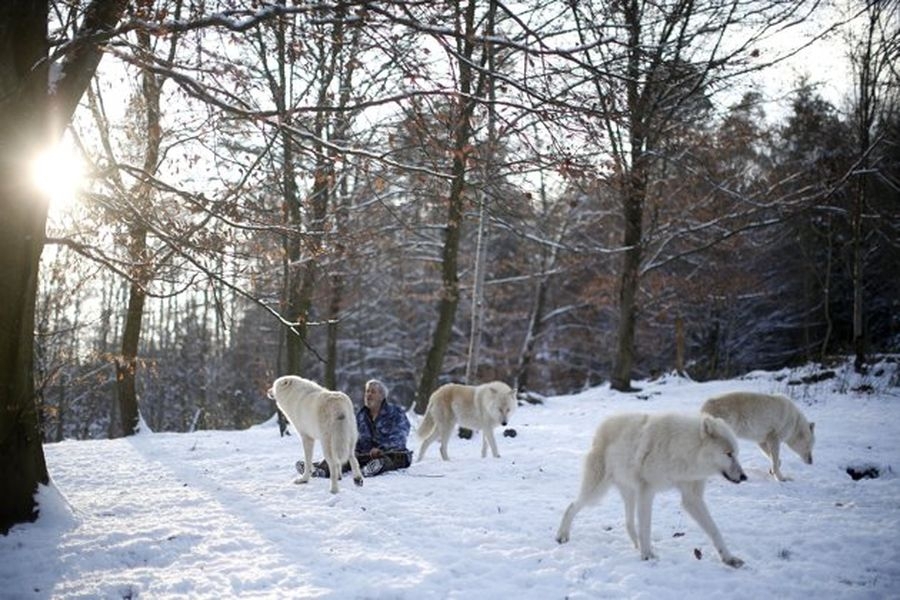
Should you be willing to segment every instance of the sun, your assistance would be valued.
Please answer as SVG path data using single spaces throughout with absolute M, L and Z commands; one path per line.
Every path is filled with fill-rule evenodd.
M 75 204 L 84 182 L 84 165 L 80 157 L 70 148 L 62 144 L 58 144 L 36 155 L 30 165 L 30 179 L 40 193 L 48 197 L 52 206 L 59 208 L 65 208 Z

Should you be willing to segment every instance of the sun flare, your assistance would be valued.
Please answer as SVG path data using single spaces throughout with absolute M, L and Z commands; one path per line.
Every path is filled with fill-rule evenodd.
M 37 155 L 33 160 L 30 167 L 30 179 L 41 193 L 49 197 L 52 206 L 59 208 L 65 208 L 75 203 L 83 184 L 84 174 L 84 166 L 77 154 L 70 149 L 59 144 Z

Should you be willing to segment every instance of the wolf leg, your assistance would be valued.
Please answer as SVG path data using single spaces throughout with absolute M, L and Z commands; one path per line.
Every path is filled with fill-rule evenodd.
M 315 442 L 314 438 L 301 433 L 300 435 L 304 453 L 304 462 L 305 466 L 303 474 L 294 483 L 306 483 L 308 482 L 314 467 L 312 459 L 313 453 L 313 447 Z
M 338 493 L 339 489 L 338 482 L 340 478 L 341 466 L 340 462 L 335 459 L 330 454 L 326 458 L 326 463 L 329 468 L 330 490 L 332 494 Z
M 601 499 L 610 486 L 610 482 L 606 479 L 602 458 L 590 453 L 585 460 L 584 470 L 580 492 L 576 500 L 567 507 L 557 532 L 556 539 L 559 543 L 569 542 L 572 523 L 576 515 L 584 507 Z
M 556 541 L 561 544 L 568 542 L 570 538 L 571 526 L 575 516 L 584 507 L 584 503 L 579 499 L 569 504 L 564 514 L 556 535 Z
M 638 547 L 640 551 L 642 560 L 648 560 L 656 557 L 652 549 L 651 536 L 652 512 L 652 506 L 655 493 L 647 484 L 639 484 L 636 494 L 637 513 L 638 529 L 639 533 L 638 540 Z
M 426 451 L 430 444 L 436 440 L 439 436 L 439 432 L 437 428 L 434 428 L 429 435 L 424 438 L 420 447 L 417 462 L 421 462 L 424 457 Z
M 363 486 L 363 478 L 358 460 L 354 452 L 351 450 L 349 461 L 350 467 L 353 474 L 353 480 L 355 485 L 360 487 Z
M 445 423 L 443 428 L 440 432 L 440 453 L 443 460 L 449 461 L 448 448 L 449 439 L 455 427 L 455 422 L 453 423 Z
M 700 481 L 681 484 L 679 488 L 682 496 L 682 505 L 691 517 L 697 522 L 713 543 L 723 562 L 729 566 L 737 568 L 743 565 L 744 561 L 731 554 L 727 548 L 720 532 L 712 518 L 703 496 L 706 482 Z
M 635 526 L 635 517 L 636 495 L 634 490 L 620 486 L 619 490 L 625 506 L 626 526 L 626 530 L 635 548 L 639 550 L 639 542 Z
M 495 438 L 492 427 L 488 427 L 482 430 L 483 441 L 482 458 L 486 457 L 487 444 L 490 446 L 492 453 L 495 458 L 500 458 Z
M 784 476 L 780 469 L 781 464 L 780 457 L 780 441 L 774 433 L 770 433 L 760 445 L 763 449 L 764 453 L 769 457 L 771 464 L 770 473 L 774 476 L 776 480 L 782 482 L 791 480 Z

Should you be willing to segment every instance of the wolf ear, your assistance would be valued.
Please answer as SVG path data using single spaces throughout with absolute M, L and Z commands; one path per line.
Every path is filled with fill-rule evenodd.
M 707 414 L 702 414 L 702 434 L 705 436 L 711 436 L 715 435 L 715 424 L 711 416 Z

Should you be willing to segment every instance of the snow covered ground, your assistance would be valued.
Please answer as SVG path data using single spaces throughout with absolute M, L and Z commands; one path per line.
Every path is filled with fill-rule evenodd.
M 481 439 L 451 439 L 450 462 L 440 462 L 436 448 L 406 471 L 370 478 L 358 489 L 345 477 L 339 495 L 329 495 L 326 480 L 294 486 L 294 463 L 302 454 L 297 436 L 281 438 L 273 421 L 244 431 L 204 431 L 191 434 L 145 434 L 119 440 L 62 442 L 44 447 L 54 485 L 41 491 L 42 516 L 37 523 L 18 526 L 0 540 L 0 598 L 463 598 L 467 599 L 642 598 L 899 598 L 900 592 L 900 391 L 896 364 L 884 363 L 863 380 L 840 369 L 836 377 L 806 386 L 788 386 L 788 381 L 813 371 L 757 372 L 736 380 L 702 383 L 671 377 L 644 383 L 642 394 L 622 395 L 604 386 L 575 395 L 548 398 L 543 405 L 522 405 L 512 419 L 517 437 L 497 437 L 502 459 L 480 459 Z M 615 492 L 577 516 L 570 543 L 559 546 L 553 539 L 563 511 L 578 490 L 582 460 L 598 422 L 616 411 L 697 411 L 705 397 L 737 389 L 789 394 L 816 425 L 815 465 L 807 466 L 789 450 L 783 450 L 784 471 L 795 481 L 778 484 L 767 475 L 767 461 L 751 442 L 741 442 L 741 459 L 750 481 L 736 486 L 716 477 L 709 482 L 706 501 L 731 550 L 748 563 L 738 571 L 723 565 L 699 527 L 684 513 L 674 490 L 656 496 L 652 537 L 659 559 L 643 562 L 625 534 L 622 501 Z M 846 467 L 878 469 L 880 478 L 852 480 Z M 419 449 L 413 433 L 409 447 Z

